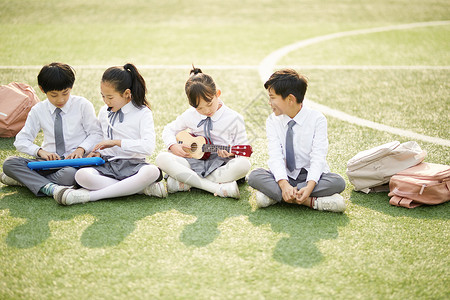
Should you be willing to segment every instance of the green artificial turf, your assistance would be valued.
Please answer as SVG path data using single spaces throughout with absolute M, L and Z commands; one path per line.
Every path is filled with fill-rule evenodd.
M 327 115 L 329 140 L 328 161 L 331 169 L 346 178 L 348 188 L 342 193 L 349 207 L 344 214 L 321 212 L 286 204 L 256 209 L 254 190 L 244 182 L 239 184 L 241 200 L 219 198 L 201 190 L 172 194 L 165 199 L 137 195 L 66 207 L 60 206 L 50 197 L 36 197 L 25 188 L 0 185 L 0 299 L 381 299 L 447 299 L 450 295 L 449 204 L 411 209 L 389 206 L 387 193 L 365 195 L 354 191 L 345 174 L 347 161 L 360 151 L 394 140 L 405 142 L 408 138 L 347 123 Z M 278 48 L 306 39 L 344 31 L 402 24 L 450 19 L 450 7 L 446 1 L 336 1 L 142 1 L 10 1 L 0 0 L 0 85 L 15 81 L 29 83 L 44 100 L 37 86 L 36 76 L 42 64 L 61 60 L 75 66 L 77 79 L 72 93 L 92 100 L 97 112 L 103 104 L 98 83 L 106 67 L 132 62 L 138 65 L 167 65 L 156 69 L 141 68 L 148 85 L 157 136 L 157 149 L 148 159 L 152 163 L 157 154 L 164 150 L 161 135 L 164 126 L 189 107 L 183 89 L 192 62 L 213 77 L 222 91 L 221 100 L 244 116 L 248 135 L 253 147 L 252 168 L 267 167 L 265 120 L 270 111 L 257 67 L 264 58 Z M 319 43 L 293 51 L 279 61 L 279 65 L 292 65 L 309 78 L 308 99 L 365 119 L 443 139 L 449 139 L 449 24 L 347 37 Z M 449 147 L 418 141 L 428 153 L 425 161 L 450 165 Z M 20 155 L 13 146 L 14 138 L 1 138 L 0 143 L 0 163 L 10 155 Z M 433 66 L 442 68 L 345 69 L 338 66 Z M 236 66 L 225 69 L 203 67 L 210 65 Z

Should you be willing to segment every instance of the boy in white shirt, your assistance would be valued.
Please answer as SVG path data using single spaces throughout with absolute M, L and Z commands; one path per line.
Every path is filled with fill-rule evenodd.
M 330 172 L 326 159 L 328 147 L 327 128 L 327 122 L 322 113 L 311 109 L 302 104 L 307 87 L 307 79 L 300 75 L 295 70 L 285 69 L 274 73 L 264 85 L 268 92 L 270 98 L 269 103 L 273 111 L 266 121 L 266 129 L 268 140 L 269 159 L 268 164 L 270 171 L 260 168 L 251 172 L 248 177 L 248 184 L 256 189 L 256 199 L 258 207 L 266 207 L 283 201 L 289 203 L 305 205 L 314 209 L 338 212 L 343 212 L 346 207 L 345 201 L 340 194 L 345 188 L 345 181 L 341 176 Z
M 0 175 L 0 180 L 3 184 L 27 186 L 36 196 L 51 196 L 64 186 L 71 186 L 76 183 L 74 177 L 77 169 L 72 167 L 66 167 L 54 170 L 45 170 L 38 171 L 29 169 L 27 163 L 33 161 L 52 160 L 82 158 L 85 154 L 92 150 L 93 146 L 101 140 L 102 134 L 92 103 L 82 97 L 70 95 L 75 79 L 75 75 L 73 70 L 69 65 L 60 63 L 52 63 L 43 67 L 38 76 L 38 84 L 42 92 L 46 94 L 47 99 L 33 106 L 21 131 L 17 134 L 14 144 L 17 150 L 37 158 L 31 159 L 20 157 L 8 157 L 3 164 L 3 171 Z M 40 130 L 45 134 L 42 146 L 33 143 Z M 59 130 L 57 125 L 59 119 Z

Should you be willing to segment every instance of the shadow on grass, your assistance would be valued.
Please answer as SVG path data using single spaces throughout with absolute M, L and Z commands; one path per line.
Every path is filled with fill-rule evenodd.
M 9 209 L 11 216 L 25 219 L 25 223 L 15 227 L 8 235 L 5 242 L 10 246 L 21 248 L 31 248 L 41 243 L 50 237 L 49 222 L 55 220 L 69 220 L 75 216 L 74 214 L 62 211 L 58 209 L 53 201 L 49 201 L 50 198 L 44 197 L 36 197 L 27 189 L 23 187 L 12 187 L 2 186 L 2 192 L 10 193 L 1 199 L 0 204 L 0 209 Z
M 16 227 L 8 234 L 6 241 L 9 246 L 20 248 L 31 248 L 45 241 L 51 236 L 49 225 L 50 221 L 67 221 L 72 219 L 79 215 L 89 215 L 93 216 L 95 221 L 84 231 L 81 237 L 81 243 L 85 246 L 91 248 L 97 248 L 108 247 L 117 245 L 121 242 L 131 233 L 135 230 L 135 222 L 147 216 L 168 209 L 155 204 L 160 202 L 152 198 L 152 202 L 143 200 L 141 196 L 132 196 L 94 202 L 82 205 L 76 205 L 68 207 L 58 205 L 51 197 L 36 197 L 24 187 L 2 187 L 2 192 L 8 192 L 17 190 L 17 193 L 4 196 L 0 202 L 0 209 L 9 209 L 11 217 L 15 217 L 25 219 L 25 223 Z
M 412 209 L 401 207 L 393 206 L 389 204 L 389 200 L 388 193 L 378 193 L 366 194 L 352 190 L 351 195 L 351 203 L 374 210 L 378 211 L 385 214 L 396 217 L 408 217 L 415 218 L 448 220 L 450 217 L 448 213 L 450 202 L 444 203 L 439 205 L 429 206 L 425 205 Z
M 338 235 L 338 227 L 344 226 L 349 223 L 349 218 L 344 214 L 337 213 L 316 211 L 306 207 L 287 204 L 280 204 L 263 209 L 258 209 L 249 216 L 251 222 L 255 225 L 269 224 L 274 232 L 287 233 L 289 237 L 282 238 L 277 244 L 274 250 L 273 256 L 276 260 L 285 264 L 306 268 L 310 268 L 324 260 L 322 254 L 315 244 L 321 240 L 337 239 Z
M 274 232 L 288 234 L 277 243 L 274 250 L 273 258 L 281 263 L 297 267 L 309 268 L 321 262 L 323 257 L 316 244 L 320 240 L 338 238 L 338 226 L 344 226 L 349 222 L 346 214 L 340 214 L 319 212 L 306 208 L 289 205 L 279 205 L 253 211 L 248 201 L 242 199 L 249 199 L 250 195 L 246 184 L 241 184 L 241 201 L 227 198 L 216 198 L 205 192 L 197 190 L 186 193 L 171 194 L 167 199 L 152 199 L 148 201 L 143 200 L 144 196 L 133 196 L 101 201 L 68 207 L 59 206 L 50 197 L 36 197 L 26 189 L 21 187 L 1 187 L 3 193 L 17 192 L 13 194 L 7 194 L 0 198 L 0 209 L 8 209 L 12 217 L 26 219 L 25 223 L 16 227 L 7 234 L 6 242 L 9 246 L 19 248 L 30 248 L 46 241 L 51 235 L 49 225 L 50 221 L 68 221 L 79 215 L 89 214 L 96 220 L 84 230 L 81 236 L 81 244 L 89 248 L 98 248 L 111 247 L 119 244 L 136 229 L 136 222 L 148 216 L 167 211 L 174 210 L 187 215 L 196 216 L 196 222 L 185 226 L 179 237 L 180 241 L 188 246 L 203 247 L 213 242 L 220 234 L 219 225 L 230 217 L 243 216 L 248 216 L 250 222 L 256 226 L 269 224 Z

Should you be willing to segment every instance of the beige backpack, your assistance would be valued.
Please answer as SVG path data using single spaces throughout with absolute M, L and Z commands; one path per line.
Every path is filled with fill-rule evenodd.
M 424 160 L 426 154 L 415 141 L 411 141 L 403 143 L 398 141 L 394 141 L 360 152 L 348 161 L 346 173 L 350 181 L 354 186 L 356 191 L 360 191 L 368 193 L 380 186 L 387 184 L 392 176 L 398 172 L 405 169 L 418 164 Z M 389 191 L 387 186 L 384 191 Z

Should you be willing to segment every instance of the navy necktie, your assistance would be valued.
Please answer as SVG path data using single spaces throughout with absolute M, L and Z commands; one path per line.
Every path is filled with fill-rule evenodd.
M 56 113 L 55 117 L 54 130 L 55 141 L 56 149 L 56 153 L 61 157 L 64 155 L 65 151 L 65 145 L 63 132 L 62 117 L 60 114 L 62 110 L 60 108 L 56 108 L 55 113 Z
M 209 139 L 211 142 L 211 136 L 210 132 L 213 128 L 212 123 L 212 121 L 210 117 L 208 117 L 202 120 L 198 123 L 197 128 L 203 125 L 204 123 L 204 133 L 205 137 Z
M 293 131 L 292 127 L 297 123 L 293 120 L 292 120 L 288 122 L 288 127 L 286 135 L 286 163 L 287 167 L 291 172 L 296 168 L 295 163 L 295 157 L 293 143 Z

